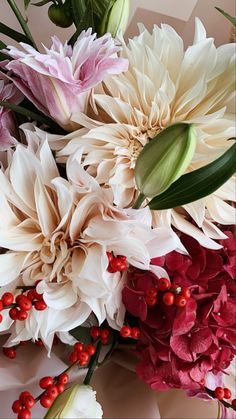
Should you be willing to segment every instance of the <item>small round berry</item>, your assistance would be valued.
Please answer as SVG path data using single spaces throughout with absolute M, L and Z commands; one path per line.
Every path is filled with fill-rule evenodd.
M 86 346 L 86 351 L 90 354 L 88 355 L 93 356 L 96 352 L 96 347 L 92 344 L 91 343 Z
M 181 293 L 186 299 L 189 299 L 191 296 L 191 290 L 187 287 L 183 287 Z
M 93 339 L 97 339 L 100 335 L 100 329 L 98 327 L 94 326 L 92 326 L 90 330 L 90 335 Z
M 12 304 L 14 300 L 14 297 L 12 293 L 11 292 L 7 292 L 3 294 L 2 297 L 2 302 L 4 306 L 7 306 Z
M 19 308 L 24 311 L 28 311 L 31 310 L 32 306 L 32 302 L 26 297 L 22 297 L 24 298 L 21 298 L 18 304 Z
M 17 419 L 29 419 L 31 418 L 31 414 L 30 410 L 27 410 L 29 409 L 23 407 L 23 408 L 18 414 Z
M 78 354 L 78 359 L 81 365 L 81 363 L 83 364 L 87 364 L 89 360 L 89 353 L 87 351 L 83 351 L 79 353 Z
M 205 379 L 204 378 L 200 380 L 199 383 L 201 386 L 205 386 Z
M 0 316 L 0 324 L 3 320 L 3 317 L 1 313 Z
M 65 373 L 61 373 L 63 374 L 60 374 L 59 379 L 59 384 L 63 384 L 63 385 L 67 384 L 67 383 L 69 380 L 69 375 Z
M 187 302 L 187 300 L 183 295 L 179 294 L 180 295 L 176 295 L 174 301 L 175 305 L 180 308 L 182 308 L 186 306 Z
M 127 338 L 131 336 L 131 327 L 129 326 L 123 326 L 120 331 L 120 335 L 125 338 Z
M 12 405 L 12 411 L 16 414 L 20 412 L 22 410 L 23 406 L 22 402 L 19 400 L 15 400 Z
M 134 339 L 139 339 L 140 335 L 140 329 L 137 327 L 133 327 L 131 330 L 131 337 Z
M 9 311 L 9 315 L 12 320 L 17 320 L 18 314 L 18 309 L 16 308 L 11 308 Z
M 3 347 L 3 354 L 10 359 L 12 359 L 16 358 L 16 349 L 13 347 Z
M 146 296 L 148 297 L 152 297 L 150 298 L 154 297 L 154 299 L 157 295 L 157 289 L 155 288 L 149 288 L 146 292 Z
M 105 345 L 108 343 L 108 338 L 101 338 L 101 342 L 104 346 Z
M 53 402 L 53 400 L 49 397 L 45 395 L 43 395 L 40 399 L 40 404 L 45 408 L 50 408 Z
M 34 291 L 35 299 L 37 299 L 39 301 L 43 300 L 43 293 L 38 293 L 35 289 Z
M 61 382 L 60 382 L 55 386 L 57 386 L 58 394 L 60 394 L 64 391 L 65 387 L 63 383 Z
M 27 340 L 23 341 L 20 341 L 20 346 L 26 346 L 30 341 L 31 340 Z
M 147 296 L 145 299 L 145 301 L 148 306 L 152 306 L 156 305 L 157 301 L 156 297 Z
M 46 389 L 50 386 L 54 384 L 53 383 L 54 380 L 52 376 L 44 376 L 46 377 L 42 377 L 39 382 L 39 384 L 42 389 Z
M 28 391 L 24 391 L 20 393 L 20 398 L 19 396 L 20 401 L 22 401 L 24 403 L 25 398 L 30 397 L 32 396 L 30 392 Z
M 57 386 L 56 385 L 52 385 L 48 387 L 46 391 L 46 395 L 53 400 L 57 398 L 55 397 L 57 397 L 59 393 L 58 392 Z
M 74 351 L 71 353 L 70 352 L 69 359 L 70 363 L 72 363 L 72 364 L 78 361 L 78 352 Z
M 39 339 L 34 342 L 36 346 L 40 347 L 44 347 L 44 344 L 41 339 Z
M 47 308 L 47 304 L 42 300 L 38 300 L 40 301 L 36 301 L 34 305 L 35 309 L 38 311 L 42 311 L 46 309 Z
M 221 387 L 216 387 L 215 392 L 214 390 L 215 397 L 219 400 L 223 400 L 224 398 L 224 389 Z
M 113 259 L 113 254 L 110 252 L 106 252 L 108 259 L 109 264 Z
M 235 411 L 236 409 L 236 399 L 233 399 L 232 402 L 232 406 L 234 409 Z
M 0 311 L 4 310 L 3 309 L 3 302 L 4 301 L 0 300 Z
M 18 295 L 17 295 L 15 299 L 15 302 L 18 304 L 21 299 L 25 297 L 22 293 Z
M 18 310 L 17 315 L 17 320 L 21 321 L 25 321 L 28 317 L 28 312 L 23 310 Z
M 27 298 L 32 302 L 35 298 L 35 291 L 36 290 L 32 289 L 28 291 L 27 294 Z
M 169 279 L 167 278 L 160 278 L 158 282 L 158 289 L 161 291 L 165 291 L 169 289 L 171 285 L 171 283 Z
M 173 293 L 169 292 L 168 292 L 164 294 L 163 297 L 163 301 L 165 305 L 170 306 L 174 304 L 175 297 Z
M 224 398 L 227 399 L 231 399 L 232 394 L 230 389 L 228 388 L 224 388 Z
M 78 352 L 82 352 L 84 349 L 84 344 L 80 342 L 77 342 L 74 346 L 74 350 Z
M 110 333 L 111 332 L 107 329 L 102 329 L 100 333 L 101 339 L 107 339 L 109 337 Z
M 35 404 L 35 400 L 32 395 L 30 395 L 25 397 L 24 397 L 23 401 L 24 405 L 27 409 L 32 409 Z

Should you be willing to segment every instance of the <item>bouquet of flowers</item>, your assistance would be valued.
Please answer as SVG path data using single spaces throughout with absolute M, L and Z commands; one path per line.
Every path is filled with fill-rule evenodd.
M 12 46 L 0 41 L 0 320 L 2 351 L 14 364 L 18 350 L 31 351 L 33 345 L 40 347 L 46 357 L 61 347 L 67 353 L 68 369 L 40 378 L 37 394 L 33 394 L 26 388 L 12 404 L 13 417 L 29 419 L 37 402 L 45 409 L 45 418 L 102 418 L 102 409 L 89 382 L 97 368 L 110 360 L 118 350 L 130 351 L 135 361 L 137 375 L 154 390 L 183 389 L 189 395 L 219 402 L 219 416 L 232 418 L 236 409 L 236 393 L 225 385 L 236 354 L 236 239 L 234 234 L 235 212 L 235 174 L 236 162 L 235 127 L 232 111 L 235 77 L 235 45 L 230 43 L 216 48 L 213 39 L 207 37 L 203 24 L 197 18 L 193 44 L 185 50 L 182 40 L 173 28 L 165 24 L 154 27 L 151 33 L 140 24 L 139 35 L 125 42 L 123 35 L 129 16 L 129 0 L 45 0 L 34 3 L 25 0 L 25 7 L 49 5 L 48 16 L 57 26 L 68 27 L 74 23 L 75 33 L 65 45 L 55 36 L 50 47 L 36 45 L 25 18 L 14 0 L 6 0 L 21 25 L 21 33 L 0 22 L 0 33 L 13 39 Z M 71 374 L 80 368 L 82 372 L 80 383 L 71 381 Z M 236 19 L 224 13 L 234 24 Z

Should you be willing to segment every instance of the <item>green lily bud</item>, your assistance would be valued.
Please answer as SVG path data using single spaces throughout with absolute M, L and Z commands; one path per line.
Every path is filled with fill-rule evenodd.
M 71 9 L 68 5 L 67 3 L 66 3 L 61 6 L 61 5 L 52 4 L 49 8 L 48 11 L 48 15 L 51 21 L 57 26 L 64 28 L 70 27 L 71 26 L 73 22 L 73 18 L 71 13 Z
M 108 10 L 102 22 L 101 27 L 100 34 L 102 35 L 107 32 L 111 33 L 111 35 L 115 38 L 118 32 L 120 31 L 124 33 L 126 29 L 128 23 L 130 10 L 130 0 L 116 0 L 112 7 Z
M 171 184 L 175 181 L 185 172 L 191 161 L 195 151 L 197 140 L 194 128 L 191 124 L 181 123 L 177 123 L 165 129 L 161 132 L 144 147 L 137 160 L 135 170 L 135 177 L 138 188 L 141 193 L 139 200 L 139 204 L 143 201 L 145 197 L 152 198 L 160 194 L 170 187 Z

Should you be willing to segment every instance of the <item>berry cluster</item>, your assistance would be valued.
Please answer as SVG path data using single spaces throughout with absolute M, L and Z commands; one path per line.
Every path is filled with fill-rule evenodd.
M 125 271 L 127 268 L 126 256 L 122 256 L 120 255 L 116 257 L 114 256 L 112 252 L 107 252 L 108 262 L 109 262 L 108 269 L 107 267 L 108 272 L 112 273 Z
M 31 393 L 27 391 L 23 391 L 20 395 L 19 399 L 14 401 L 12 405 L 12 409 L 15 414 L 18 414 L 17 418 L 20 419 L 30 419 L 31 415 L 30 409 L 31 410 L 32 409 L 36 402 L 34 398 L 31 394 Z
M 172 285 L 168 278 L 160 278 L 157 283 L 156 287 L 152 287 L 146 290 L 145 302 L 146 302 L 148 306 L 153 306 L 157 304 L 157 298 L 158 292 L 162 292 L 162 300 L 165 305 L 170 306 L 174 304 L 178 307 L 182 308 L 186 306 L 187 301 L 191 295 L 190 289 L 186 287 L 182 288 L 176 285 Z
M 69 356 L 69 360 L 71 364 L 76 363 L 78 362 L 81 367 L 85 366 L 87 365 L 89 361 L 91 356 L 93 356 L 96 352 L 96 347 L 91 343 L 87 345 L 82 344 L 84 343 L 78 342 L 74 344 L 74 349 Z
M 136 340 L 139 339 L 140 335 L 140 329 L 137 327 L 131 327 L 128 325 L 124 326 L 123 326 L 120 331 L 120 335 L 124 338 L 131 338 Z
M 96 326 L 92 326 L 90 330 L 90 335 L 94 341 L 95 340 L 100 339 L 101 343 L 104 345 L 106 345 L 107 344 L 110 333 L 108 329 L 100 328 Z

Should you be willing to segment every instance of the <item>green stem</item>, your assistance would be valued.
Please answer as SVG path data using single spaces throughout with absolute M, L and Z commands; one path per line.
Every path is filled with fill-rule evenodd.
M 133 209 L 139 209 L 141 205 L 145 199 L 145 195 L 141 193 L 140 194 L 137 199 L 134 205 L 133 204 Z
M 37 49 L 37 47 L 35 43 L 31 33 L 26 22 L 14 0 L 7 0 L 8 3 L 15 15 L 23 30 L 31 45 L 34 46 L 35 49 Z
M 22 42 L 26 43 L 28 42 L 28 38 L 23 34 L 13 29 L 9 28 L 10 27 L 0 22 L 0 33 L 1 33 L 7 36 L 12 39 L 16 40 L 18 42 Z M 7 46 L 5 45 L 6 46 L 4 46 L 0 48 L 4 48 Z
M 82 384 L 89 385 L 93 374 L 95 370 L 97 365 L 98 365 L 98 360 L 100 353 L 102 345 L 102 344 L 100 341 L 97 346 L 97 349 L 95 354 L 94 355 L 91 359 L 89 365 L 88 371 Z

